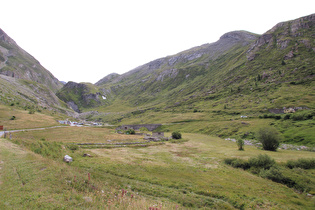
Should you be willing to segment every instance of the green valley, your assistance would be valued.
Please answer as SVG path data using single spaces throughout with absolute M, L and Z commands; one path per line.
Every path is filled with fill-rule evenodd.
M 34 58 L 16 44 L 4 31 L 0 30 L 0 123 L 5 130 L 0 132 L 0 209 L 6 209 L 203 209 L 313 209 L 315 202 L 315 82 L 314 78 L 315 68 L 315 14 L 280 23 L 262 35 L 255 34 L 245 31 L 233 31 L 225 34 L 216 42 L 195 47 L 176 54 L 151 61 L 121 75 L 114 73 L 106 76 L 94 84 L 70 82 L 63 84 L 59 81 Z M 280 139 L 275 151 L 264 150 L 257 134 L 263 127 L 275 131 Z M 115 129 L 119 126 L 141 124 L 162 124 L 155 130 L 141 129 L 134 134 Z M 162 133 L 166 138 L 149 140 L 156 132 Z M 170 138 L 174 130 L 184 138 L 178 140 Z M 58 121 L 70 122 L 77 121 L 76 126 L 61 125 Z M 74 161 L 67 163 L 62 160 L 65 155 L 71 156 Z M 243 150 L 239 150 L 239 143 L 243 143 Z

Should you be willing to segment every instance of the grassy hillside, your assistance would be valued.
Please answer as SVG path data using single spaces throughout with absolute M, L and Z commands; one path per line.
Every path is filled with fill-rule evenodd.
M 276 127 L 284 136 L 284 142 L 314 146 L 315 142 L 314 127 L 314 68 L 315 64 L 313 35 L 315 31 L 314 14 L 296 20 L 280 23 L 261 36 L 254 35 L 244 31 L 227 33 L 218 42 L 194 48 L 169 57 L 161 58 L 143 65 L 125 74 L 116 77 L 112 80 L 96 83 L 99 87 L 107 91 L 110 98 L 107 104 L 92 109 L 100 113 L 89 118 L 114 124 L 151 123 L 165 123 L 163 131 L 180 130 L 186 132 L 194 132 L 215 135 L 222 137 L 231 137 L 254 138 L 254 134 L 260 125 L 267 125 Z M 290 115 L 282 114 L 273 114 L 270 109 L 283 109 L 299 107 L 296 113 Z M 239 117 L 243 115 L 249 117 L 244 121 Z M 221 47 L 225 50 L 218 51 Z M 86 110 L 93 110 L 86 107 Z
M 306 192 L 300 192 L 286 186 L 258 176 L 242 169 L 236 169 L 225 164 L 224 159 L 233 157 L 247 160 L 260 154 L 266 154 L 275 160 L 285 170 L 293 170 L 285 168 L 284 163 L 289 160 L 296 160 L 300 158 L 313 158 L 313 152 L 283 150 L 276 152 L 269 152 L 260 150 L 253 146 L 245 146 L 245 151 L 238 151 L 235 143 L 206 135 L 194 134 L 182 134 L 187 142 L 177 143 L 166 142 L 162 145 L 136 148 L 132 147 L 126 147 L 111 149 L 86 149 L 69 147 L 69 142 L 82 142 L 82 134 L 90 138 L 85 142 L 107 142 L 109 135 L 111 140 L 124 138 L 107 128 L 56 128 L 54 132 L 34 131 L 14 134 L 12 141 L 18 144 L 18 146 L 6 140 L 0 139 L 2 167 L 0 179 L 2 187 L 0 191 L 2 199 L 0 205 L 9 208 L 19 208 L 23 205 L 33 208 L 59 208 L 63 207 L 88 208 L 104 208 L 115 207 L 119 209 L 129 209 L 154 207 L 165 209 L 182 209 L 199 208 L 210 209 L 217 208 L 221 209 L 264 208 L 281 209 L 285 208 L 300 209 L 311 209 L 315 203 L 312 197 L 307 197 L 307 193 L 311 193 L 315 190 L 314 169 L 296 169 L 293 174 L 300 173 L 298 177 L 293 178 L 302 185 L 307 182 Z M 62 162 L 62 158 L 66 153 L 74 158 L 74 162 L 68 165 Z M 93 157 L 83 157 L 83 153 L 89 153 Z M 129 191 L 122 196 L 122 189 Z M 93 133 L 103 133 L 103 137 Z M 129 135 L 123 141 L 128 142 Z M 12 156 L 16 157 L 12 163 Z M 90 180 L 88 180 L 88 173 L 90 173 Z M 58 133 L 57 137 L 52 133 Z M 31 193 L 22 193 L 26 191 Z

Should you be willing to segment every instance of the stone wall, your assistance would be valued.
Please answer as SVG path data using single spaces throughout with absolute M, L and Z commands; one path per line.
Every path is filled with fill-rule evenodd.
M 123 125 L 116 128 L 116 130 L 126 130 L 131 129 L 138 130 L 143 127 L 147 128 L 150 131 L 152 131 L 156 129 L 162 125 L 160 124 L 142 124 L 138 125 Z

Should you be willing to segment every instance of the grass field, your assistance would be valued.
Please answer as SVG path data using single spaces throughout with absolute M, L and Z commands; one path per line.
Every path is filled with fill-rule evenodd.
M 0 125 L 4 125 L 5 129 L 10 130 L 17 130 L 27 128 L 39 128 L 60 125 L 56 120 L 55 117 L 44 114 L 43 114 L 36 112 L 33 114 L 29 114 L 29 111 L 22 110 L 14 107 L 11 107 L 0 105 Z M 13 121 L 13 117 L 14 115 L 14 119 Z
M 241 158 L 246 160 L 259 154 L 267 154 L 280 164 L 293 159 L 315 157 L 313 152 L 280 150 L 276 152 L 263 151 L 252 146 L 245 146 L 245 151 L 238 151 L 235 143 L 206 135 L 200 134 L 182 134 L 186 142 L 176 143 L 166 142 L 162 145 L 147 147 L 126 147 L 110 149 L 88 149 L 78 148 L 72 151 L 66 147 L 67 143 L 80 142 L 88 142 L 99 143 L 112 139 L 120 139 L 124 141 L 133 141 L 130 135 L 117 135 L 113 130 L 106 128 L 77 128 L 68 127 L 51 129 L 44 131 L 33 131 L 14 133 L 12 141 L 18 144 L 1 139 L 1 159 L 4 163 L 1 172 L 1 197 L 5 198 L 0 204 L 6 208 L 19 208 L 23 207 L 42 208 L 90 208 L 94 209 L 114 207 L 118 209 L 147 209 L 154 206 L 160 209 L 176 209 L 176 205 L 180 209 L 200 208 L 205 209 L 246 209 L 250 208 L 259 209 L 312 209 L 315 203 L 314 197 L 308 197 L 306 192 L 300 192 L 281 184 L 265 179 L 241 169 L 236 169 L 224 164 L 223 159 L 233 157 Z M 312 190 L 315 186 L 315 169 L 305 170 L 298 172 L 304 174 Z M 62 162 L 62 158 L 66 153 L 74 158 L 74 162 L 67 164 Z M 87 184 L 87 173 L 91 173 L 91 184 Z M 126 196 L 122 197 L 121 188 L 128 191 Z M 89 153 L 93 157 L 83 157 L 83 153 Z M 132 201 L 131 194 L 136 197 Z M 77 182 L 73 182 L 76 175 Z M 165 136 L 171 136 L 168 132 Z

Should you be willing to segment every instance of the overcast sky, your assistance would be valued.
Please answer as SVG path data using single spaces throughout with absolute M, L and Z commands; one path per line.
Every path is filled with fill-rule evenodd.
M 224 33 L 236 30 L 244 30 L 259 34 L 264 33 L 278 23 L 315 13 L 315 0 L 263 0 L 259 1 L 251 0 L 189 0 L 65 0 L 0 0 L 0 27 L 24 49 L 32 55 L 61 81 L 89 82 L 94 83 L 109 74 L 115 72 L 121 74 L 141 65 L 156 59 L 177 53 L 184 50 L 207 43 L 216 42 Z

